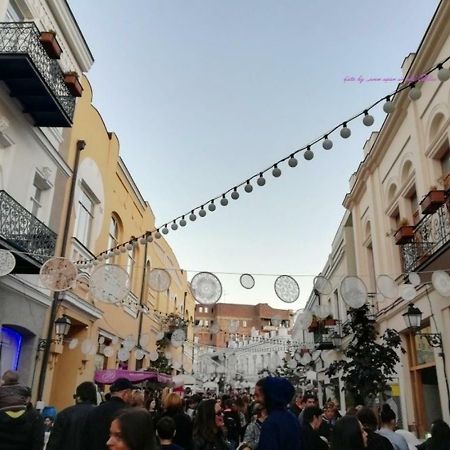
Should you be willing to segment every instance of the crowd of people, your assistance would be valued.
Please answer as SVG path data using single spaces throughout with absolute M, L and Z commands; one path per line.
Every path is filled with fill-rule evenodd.
M 431 438 L 421 444 L 412 433 L 396 429 L 396 414 L 386 403 L 377 414 L 374 409 L 362 406 L 351 408 L 342 418 L 336 404 L 328 401 L 321 409 L 315 393 L 296 395 L 293 385 L 285 378 L 267 377 L 256 382 L 254 394 L 194 395 L 182 397 L 177 393 L 168 391 L 152 396 L 135 387 L 128 379 L 118 379 L 111 385 L 108 397 L 97 406 L 97 386 L 91 382 L 83 382 L 78 386 L 74 395 L 75 404 L 59 412 L 55 419 L 43 416 L 30 404 L 31 392 L 29 388 L 20 384 L 17 372 L 8 371 L 3 375 L 0 390 L 0 450 L 149 450 L 442 450 L 450 450 L 450 427 L 442 420 L 434 422 L 431 431 Z M 46 434 L 49 441 L 43 442 Z

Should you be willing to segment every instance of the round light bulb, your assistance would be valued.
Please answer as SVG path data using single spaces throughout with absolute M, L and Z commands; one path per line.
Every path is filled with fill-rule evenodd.
M 189 218 L 191 221 L 195 221 L 196 220 L 196 216 L 194 212 L 192 211 L 189 217 Z
M 140 238 L 139 242 L 142 246 L 143 245 L 146 243 L 146 239 L 147 238 L 144 237 Z
M 181 227 L 185 227 L 187 224 L 186 220 L 184 219 L 184 215 L 180 221 L 180 225 Z
M 122 246 L 121 248 L 120 246 L 120 251 L 121 253 L 125 253 L 127 250 L 126 246 Z
M 222 206 L 227 206 L 228 204 L 228 199 L 224 196 L 223 196 L 220 202 Z
M 206 216 L 206 212 L 203 207 L 202 207 L 199 212 L 199 216 L 201 217 L 205 217 Z
M 156 239 L 160 239 L 162 236 L 160 232 L 159 231 L 158 229 L 155 233 L 155 235 L 154 235 Z
M 250 193 L 253 191 L 253 187 L 250 183 L 250 181 L 247 181 L 247 183 L 244 188 L 245 192 Z
M 326 136 L 322 144 L 322 145 L 325 150 L 330 150 L 333 146 L 333 142 L 327 137 Z
M 275 165 L 272 171 L 272 175 L 275 177 L 280 177 L 281 175 L 281 170 Z
M 388 98 L 387 97 L 386 101 L 383 106 L 383 111 L 388 114 L 392 113 L 394 111 L 395 107 L 393 102 Z
M 314 154 L 312 150 L 308 147 L 304 154 L 304 158 L 307 160 L 312 160 L 314 158 Z
M 165 236 L 166 235 L 169 233 L 169 230 L 166 225 L 165 225 L 163 229 L 162 228 L 162 232 Z
M 93 265 L 96 266 L 99 264 L 98 258 L 97 260 L 96 258 L 93 262 Z
M 120 254 L 120 249 L 119 248 L 115 248 L 117 249 L 113 249 L 115 250 L 113 251 L 116 256 Z
M 443 82 L 444 82 L 450 79 L 450 69 L 448 68 L 441 67 L 438 71 L 438 79 Z
M 417 87 L 415 86 L 411 88 L 408 94 L 409 98 L 413 101 L 417 101 L 421 96 L 421 90 Z
M 351 130 L 344 124 L 340 131 L 340 133 L 341 137 L 345 139 L 350 137 L 351 133 Z
M 151 233 L 149 233 L 146 239 L 148 243 L 151 243 L 153 241 L 153 237 Z
M 266 183 L 266 181 L 262 173 L 261 173 L 258 179 L 257 178 L 257 182 L 258 186 L 264 186 Z
M 98 254 L 97 260 L 99 261 L 103 261 L 104 257 L 103 253 L 102 255 L 101 253 L 99 256 Z
M 129 252 L 130 251 L 133 249 L 133 245 L 130 243 L 129 242 L 126 246 L 126 248 Z
M 171 229 L 174 231 L 176 231 L 178 228 L 178 226 L 176 222 L 174 221 L 171 225 Z
M 236 189 L 231 193 L 231 197 L 233 200 L 237 200 L 239 198 L 239 194 Z
M 209 212 L 210 211 L 212 212 L 216 210 L 216 207 L 213 201 L 208 205 Z
M 298 164 L 298 160 L 294 157 L 296 156 L 292 155 L 291 156 L 288 161 L 288 165 L 293 168 L 297 166 Z
M 374 122 L 374 117 L 371 115 L 366 111 L 363 120 L 363 124 L 366 126 L 372 126 Z

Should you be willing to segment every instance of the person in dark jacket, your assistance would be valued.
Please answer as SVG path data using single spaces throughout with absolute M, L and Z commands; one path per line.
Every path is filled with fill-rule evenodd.
M 181 397 L 176 393 L 171 393 L 166 397 L 164 403 L 165 411 L 161 417 L 169 417 L 174 420 L 176 432 L 173 438 L 173 443 L 187 450 L 192 450 L 193 446 L 192 441 L 192 434 L 193 426 L 190 418 L 183 410 L 183 403 Z
M 328 450 L 329 446 L 328 447 L 327 441 L 323 440 L 319 432 L 322 422 L 322 415 L 323 411 L 319 407 L 313 406 L 307 408 L 304 410 L 302 430 L 305 447 L 309 450 Z
M 134 387 L 130 381 L 124 378 L 119 378 L 110 387 L 111 396 L 110 400 L 105 402 L 91 410 L 86 421 L 84 441 L 84 450 L 107 450 L 106 443 L 109 438 L 111 423 L 120 412 L 128 407 L 131 400 L 132 391 Z
M 44 424 L 43 417 L 33 408 L 26 405 L 20 406 L 13 406 L 0 409 L 0 448 L 3 450 L 42 450 L 44 443 Z
M 223 413 L 227 439 L 230 443 L 233 450 L 235 450 L 238 445 L 240 441 L 241 429 L 240 417 L 236 409 L 236 405 L 232 400 L 228 398 L 223 403 Z
M 302 450 L 302 439 L 299 421 L 287 408 L 288 403 L 290 402 L 296 390 L 287 379 L 278 377 L 267 377 L 258 381 L 255 388 L 255 400 L 265 406 L 268 416 L 262 425 L 259 443 L 258 450 Z
M 394 450 L 394 448 L 390 441 L 385 437 L 375 432 L 377 430 L 378 424 L 377 416 L 373 410 L 367 407 L 363 407 L 358 410 L 356 417 L 361 423 L 368 436 L 367 437 L 367 450 Z
M 94 383 L 90 382 L 83 382 L 77 388 L 74 396 L 76 404 L 65 409 L 58 413 L 47 444 L 46 450 L 83 450 L 84 438 L 84 432 L 88 415 L 93 410 L 96 403 L 96 388 Z

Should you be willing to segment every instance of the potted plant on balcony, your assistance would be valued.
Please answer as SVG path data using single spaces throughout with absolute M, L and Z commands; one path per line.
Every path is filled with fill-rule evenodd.
M 62 52 L 62 49 L 58 42 L 56 38 L 56 33 L 53 29 L 48 31 L 44 31 L 40 33 L 40 37 L 39 39 L 46 52 L 50 58 L 55 59 L 59 59 Z
M 337 323 L 336 319 L 333 318 L 331 314 L 324 319 L 324 323 L 323 323 L 325 327 L 331 327 L 336 325 Z
M 400 222 L 400 228 L 396 231 L 394 236 L 396 245 L 402 245 L 411 242 L 414 238 L 414 226 L 409 225 L 409 223 L 406 219 L 402 219 Z
M 316 316 L 313 316 L 312 322 L 311 323 L 308 328 L 308 331 L 311 332 L 316 332 L 320 327 L 320 323 Z
M 433 214 L 445 203 L 446 199 L 446 194 L 444 190 L 437 190 L 436 186 L 432 186 L 427 194 L 420 203 L 422 212 L 424 214 Z
M 77 73 L 72 71 L 73 72 L 68 72 L 64 74 L 64 82 L 72 95 L 76 97 L 81 97 L 83 89 L 79 80 L 78 75 Z

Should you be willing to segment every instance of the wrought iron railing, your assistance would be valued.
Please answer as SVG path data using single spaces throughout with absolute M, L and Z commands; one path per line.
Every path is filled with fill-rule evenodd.
M 45 262 L 50 256 L 54 255 L 56 244 L 57 234 L 50 229 L 16 201 L 4 190 L 0 190 L 0 238 L 5 240 L 13 247 L 19 250 L 30 254 L 31 257 L 41 263 Z
M 407 273 L 413 271 L 446 244 L 450 241 L 450 220 L 449 199 L 434 214 L 426 215 L 421 220 L 414 228 L 414 238 L 412 242 L 401 245 L 401 253 L 403 272 Z
M 50 58 L 39 40 L 41 34 L 34 22 L 0 22 L 0 54 L 8 54 L 15 55 L 20 54 L 27 55 L 31 60 L 49 88 L 55 96 L 68 117 L 72 120 L 73 118 L 75 106 L 75 98 L 71 94 L 64 82 L 64 76 L 59 64 L 56 60 Z

